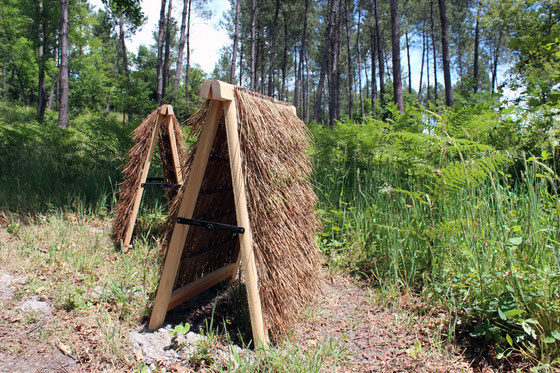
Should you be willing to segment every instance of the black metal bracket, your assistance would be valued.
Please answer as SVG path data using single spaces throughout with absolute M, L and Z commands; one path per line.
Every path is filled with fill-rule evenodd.
M 151 181 L 162 181 L 163 183 L 164 179 L 163 177 L 148 177 L 146 181 L 150 182 Z
M 202 220 L 194 219 L 190 219 L 178 217 L 177 219 L 177 223 L 182 224 L 198 227 L 202 227 L 209 231 L 218 230 L 226 231 L 241 234 L 245 233 L 245 228 L 226 224 L 210 222 Z
M 141 187 L 146 188 L 179 188 L 183 185 L 179 184 L 175 184 L 159 183 L 143 183 L 142 182 Z

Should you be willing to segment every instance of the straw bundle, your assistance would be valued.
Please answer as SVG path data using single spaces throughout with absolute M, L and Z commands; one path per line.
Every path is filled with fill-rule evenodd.
M 128 226 L 137 191 L 140 185 L 143 166 L 149 156 L 149 144 L 153 135 L 159 115 L 158 109 L 147 116 L 145 120 L 133 131 L 132 136 L 134 144 L 127 154 L 128 161 L 123 168 L 124 179 L 119 186 L 119 198 L 114 210 L 113 227 L 112 236 L 117 244 L 121 244 Z M 164 121 L 160 126 L 160 133 L 156 134 L 160 155 L 165 183 L 170 183 L 174 184 L 178 182 L 175 174 L 167 125 Z M 171 115 L 170 117 L 175 135 L 178 154 L 181 164 L 186 163 L 186 155 L 183 144 L 184 140 L 183 132 L 179 123 L 175 116 Z M 170 189 L 168 192 L 169 199 L 173 199 L 177 193 L 176 189 Z M 183 180 L 185 176 L 183 173 Z
M 248 207 L 259 281 L 259 289 L 266 326 L 274 336 L 282 335 L 295 320 L 305 306 L 321 288 L 323 277 L 322 269 L 323 260 L 314 239 L 314 232 L 320 225 L 313 213 L 317 200 L 308 179 L 313 168 L 306 152 L 309 134 L 305 125 L 295 114 L 290 106 L 240 88 L 235 88 L 235 95 L 239 124 L 239 130 L 243 159 L 243 172 L 246 183 Z M 210 155 L 210 159 L 194 211 L 193 218 L 236 225 L 235 211 L 224 122 L 222 117 Z M 226 232 L 207 232 L 199 228 L 191 228 L 187 237 L 175 286 L 176 289 L 236 260 L 238 251 L 236 236 Z M 208 102 L 190 119 L 194 133 L 199 132 L 209 106 Z M 182 196 L 182 188 L 174 202 L 170 216 L 170 227 L 176 218 L 178 203 Z M 191 164 L 196 148 L 196 143 L 186 166 Z M 171 228 L 167 234 L 169 242 Z

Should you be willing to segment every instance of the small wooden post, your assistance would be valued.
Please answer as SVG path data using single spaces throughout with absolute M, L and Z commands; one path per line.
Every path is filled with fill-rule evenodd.
M 209 156 L 216 133 L 223 111 L 223 104 L 218 101 L 213 101 L 210 106 L 199 140 L 191 169 L 187 179 L 180 207 L 179 206 L 178 216 L 187 218 L 191 218 L 194 210 L 207 165 Z M 163 270 L 157 291 L 151 316 L 148 328 L 153 331 L 158 328 L 163 324 L 169 304 L 171 295 L 175 281 L 189 227 L 189 225 L 175 224 L 164 263 Z
M 167 115 L 167 124 L 168 128 L 169 140 L 171 148 L 171 152 L 173 160 L 176 179 L 177 184 L 183 184 L 183 175 L 181 170 L 182 166 L 180 163 L 177 147 L 176 138 L 174 130 L 173 120 L 171 116 L 173 113 L 172 107 L 168 104 Z

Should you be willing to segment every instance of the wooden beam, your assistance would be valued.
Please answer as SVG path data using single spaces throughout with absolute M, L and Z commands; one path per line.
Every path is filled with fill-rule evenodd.
M 174 169 L 176 177 L 177 184 L 183 184 L 183 179 L 182 166 L 179 158 L 176 139 L 172 117 L 172 116 L 168 114 L 167 119 L 168 133 L 172 156 Z
M 122 246 L 125 253 L 131 246 L 131 240 L 138 212 L 144 189 L 141 185 L 146 182 L 156 141 L 156 136 L 158 136 L 160 126 L 165 116 L 161 111 L 157 118 L 155 127 L 151 136 L 149 146 L 147 157 L 143 166 L 140 182 L 139 182 L 133 206 L 129 219 Z
M 209 157 L 219 123 L 223 113 L 223 106 L 222 102 L 213 100 L 210 105 L 202 131 L 197 145 L 195 157 L 185 185 L 182 200 L 178 212 L 178 216 L 191 219 L 206 169 Z M 155 300 L 149 324 L 149 329 L 154 330 L 160 327 L 164 322 L 175 280 L 187 234 L 189 229 L 189 225 L 175 224 L 165 259 L 164 265 Z
M 214 79 L 210 79 L 203 82 L 200 93 L 201 96 L 209 99 L 221 101 L 232 101 L 234 98 L 234 86 L 230 84 Z
M 168 311 L 174 308 L 213 286 L 230 277 L 234 274 L 236 267 L 235 263 L 230 263 L 210 273 L 195 281 L 175 290 L 171 294 L 167 310 Z
M 241 258 L 245 272 L 245 279 L 249 309 L 254 342 L 256 347 L 265 347 L 268 343 L 268 336 L 265 329 L 259 292 L 258 287 L 258 277 L 253 248 L 252 234 L 248 211 L 246 195 L 246 187 L 242 167 L 241 149 L 239 139 L 236 106 L 235 101 L 224 101 L 224 111 L 230 164 L 236 211 L 237 224 L 245 228 L 245 233 L 239 235 Z

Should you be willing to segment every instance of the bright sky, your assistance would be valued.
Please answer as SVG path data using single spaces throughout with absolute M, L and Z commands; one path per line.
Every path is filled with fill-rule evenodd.
M 190 40 L 191 56 L 191 63 L 200 65 L 205 72 L 210 73 L 214 68 L 215 64 L 219 58 L 219 49 L 224 45 L 230 43 L 226 30 L 220 30 L 220 21 L 223 17 L 223 13 L 230 8 L 230 4 L 228 0 L 212 0 L 208 2 L 208 9 L 212 11 L 212 17 L 208 20 L 203 19 L 194 11 L 191 16 L 191 36 Z M 133 36 L 127 40 L 127 49 L 136 52 L 139 46 L 143 44 L 147 46 L 155 43 L 152 33 L 157 30 L 161 6 L 161 1 L 151 0 L 142 0 L 142 9 L 145 15 L 148 18 L 146 24 Z M 173 1 L 173 14 L 180 27 L 182 9 L 183 5 L 183 1 L 179 0 Z M 101 0 L 89 0 L 90 3 L 98 8 L 104 7 Z

